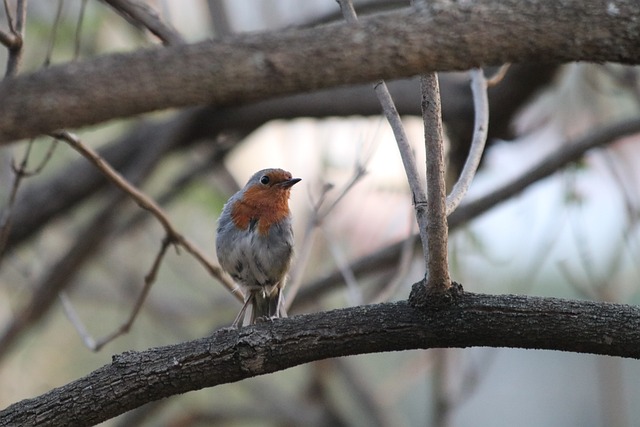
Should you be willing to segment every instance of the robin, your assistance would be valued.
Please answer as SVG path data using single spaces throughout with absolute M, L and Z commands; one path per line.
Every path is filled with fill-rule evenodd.
M 233 323 L 233 327 L 242 326 L 248 304 L 252 306 L 250 325 L 260 320 L 276 318 L 285 315 L 282 305 L 282 292 L 293 253 L 293 237 L 291 216 L 288 203 L 291 187 L 300 181 L 300 178 L 292 178 L 291 173 L 281 169 L 265 169 L 257 172 L 250 178 L 245 186 L 231 197 L 224 206 L 218 222 L 216 245 L 217 254 L 221 267 L 243 288 L 245 295 L 245 303 Z

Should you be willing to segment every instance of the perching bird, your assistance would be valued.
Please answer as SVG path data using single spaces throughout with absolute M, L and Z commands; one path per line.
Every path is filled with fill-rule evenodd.
M 224 206 L 218 222 L 216 245 L 217 256 L 221 266 L 241 287 L 245 293 L 245 302 L 240 312 L 234 321 L 233 326 L 242 326 L 248 304 L 252 306 L 250 325 L 262 319 L 270 319 L 284 315 L 282 291 L 293 254 L 293 237 L 291 216 L 288 201 L 292 186 L 299 182 L 301 178 L 292 178 L 292 174 L 281 169 L 265 169 L 255 173 L 249 180 L 243 189 L 232 196 Z

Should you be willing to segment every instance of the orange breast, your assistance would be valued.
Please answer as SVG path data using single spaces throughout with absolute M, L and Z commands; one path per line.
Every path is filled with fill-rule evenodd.
M 243 230 L 247 229 L 252 221 L 257 221 L 258 231 L 260 235 L 266 235 L 272 225 L 286 218 L 289 214 L 288 200 L 290 191 L 289 189 L 253 187 L 246 190 L 242 199 L 235 202 L 236 203 L 232 206 L 231 215 L 232 220 L 237 227 Z

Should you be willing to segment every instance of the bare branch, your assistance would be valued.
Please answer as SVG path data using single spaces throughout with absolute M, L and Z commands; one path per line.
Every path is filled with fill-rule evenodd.
M 290 275 L 290 281 L 287 286 L 288 290 L 285 302 L 285 309 L 289 310 L 293 303 L 301 285 L 303 272 L 307 264 L 317 232 L 317 228 L 321 226 L 326 217 L 330 214 L 351 189 L 363 178 L 366 173 L 365 161 L 361 163 L 358 161 L 355 166 L 353 174 L 351 178 L 329 205 L 325 206 L 326 197 L 333 186 L 332 184 L 324 184 L 317 202 L 312 203 L 310 218 L 308 220 L 305 232 L 295 266 Z
M 0 83 L 0 143 L 63 129 L 73 128 L 156 110 L 206 103 L 218 108 L 287 94 L 307 92 L 323 88 L 378 81 L 382 78 L 400 78 L 430 71 L 464 70 L 479 66 L 528 61 L 564 62 L 573 60 L 610 61 L 637 63 L 640 56 L 640 37 L 634 17 L 640 15 L 640 5 L 634 0 L 621 0 L 615 4 L 619 13 L 609 14 L 599 0 L 567 0 L 562 8 L 553 7 L 553 3 L 535 3 L 516 0 L 480 0 L 472 2 L 437 2 L 420 11 L 404 9 L 363 18 L 357 25 L 335 24 L 302 30 L 291 29 L 265 34 L 238 35 L 221 41 L 208 41 L 172 47 L 140 50 L 134 53 L 105 55 L 77 63 L 58 66 Z M 608 37 L 593 37 L 593 27 L 607 32 Z M 564 25 L 578 16 L 580 20 L 571 26 Z M 588 8 L 592 14 L 575 13 Z M 132 75 L 145 77 L 132 79 Z
M 384 114 L 391 125 L 398 148 L 400 152 L 408 182 L 411 190 L 414 207 L 423 249 L 423 255 L 426 262 L 429 252 L 427 226 L 428 222 L 426 209 L 427 197 L 423 183 L 418 172 L 414 154 L 398 113 L 385 83 L 382 82 L 375 86 L 376 93 L 383 109 Z
M 610 355 L 640 359 L 640 308 L 628 305 L 525 296 L 461 293 L 456 298 L 456 304 L 446 305 L 437 310 L 420 310 L 405 302 L 370 305 L 288 318 L 237 329 L 224 328 L 207 337 L 189 342 L 137 352 L 133 351 L 114 356 L 112 362 L 79 379 L 35 398 L 15 403 L 0 412 L 0 426 L 33 425 L 37 422 L 49 425 L 93 425 L 149 402 L 190 391 L 278 371 L 316 360 L 356 354 L 413 349 L 482 346 L 559 350 Z
M 498 85 L 504 78 L 512 65 L 509 63 L 504 63 L 498 70 L 494 75 L 487 79 L 486 86 L 491 87 Z
M 76 313 L 67 297 L 62 293 L 59 295 L 63 305 L 66 315 L 82 339 L 85 345 L 91 350 L 96 352 L 101 350 L 107 344 L 119 337 L 129 332 L 155 280 L 163 258 L 172 242 L 170 236 L 166 236 L 163 240 L 159 251 L 152 265 L 151 269 L 144 279 L 144 286 L 127 320 L 117 329 L 113 332 L 96 341 L 88 332 Z
M 475 200 L 464 203 L 448 218 L 448 222 L 450 230 L 456 229 L 524 190 L 530 185 L 551 175 L 569 164 L 578 160 L 588 151 L 594 148 L 611 143 L 621 138 L 640 132 L 640 119 L 632 118 L 589 131 L 586 135 L 576 140 L 563 143 L 556 151 L 550 154 L 528 170 L 508 183 Z M 396 267 L 403 245 L 401 241 L 388 246 L 352 262 L 350 268 L 357 276 L 364 274 L 374 274 L 383 269 Z M 341 276 L 337 270 L 328 275 L 304 286 L 298 299 L 298 304 L 306 304 L 317 299 L 320 294 L 333 289 L 342 283 Z M 419 235 L 414 235 L 412 239 L 415 245 L 419 245 Z
M 122 201 L 126 199 L 126 193 L 112 189 L 107 195 L 105 203 L 83 229 L 78 232 L 76 239 L 41 277 L 36 284 L 28 302 L 16 314 L 10 324 L 7 325 L 0 337 L 0 358 L 6 356 L 9 350 L 22 334 L 48 313 L 60 293 L 73 281 L 84 264 L 101 250 L 105 241 L 115 228 Z M 161 139 L 154 145 L 148 144 L 140 149 L 145 152 L 126 166 L 125 173 L 130 182 L 136 183 L 141 181 L 158 162 L 161 156 L 172 143 L 172 138 Z
M 443 294 L 451 285 L 448 262 L 448 230 L 446 210 L 445 172 L 444 149 L 444 139 L 441 115 L 439 83 L 435 72 L 421 75 L 421 88 L 426 154 L 427 200 L 426 206 L 421 207 L 426 213 L 427 253 L 427 266 L 426 291 L 430 294 Z M 425 246 L 424 238 L 421 233 L 421 239 Z
M 10 34 L 4 34 L 0 39 L 2 39 L 2 43 L 9 48 L 9 53 L 5 75 L 5 77 L 16 76 L 22 57 L 22 48 L 24 43 L 26 16 L 27 0 L 17 0 L 16 5 L 16 15 L 15 26 L 6 0 L 4 3 L 10 30 Z
M 49 67 L 50 65 L 57 36 L 57 31 L 61 21 L 62 12 L 64 0 L 58 0 L 58 4 L 54 21 L 52 27 L 44 62 L 42 67 Z
M 81 0 L 80 11 L 79 10 L 78 20 L 76 26 L 75 38 L 74 47 L 74 52 L 73 59 L 76 60 L 79 58 L 81 49 L 81 39 L 82 27 L 84 20 L 86 10 L 87 0 Z
M 221 268 L 211 261 L 208 258 L 196 245 L 178 232 L 160 206 L 159 206 L 145 194 L 133 186 L 121 175 L 110 166 L 94 151 L 85 145 L 75 136 L 65 131 L 54 133 L 54 136 L 63 140 L 91 162 L 112 182 L 119 188 L 129 195 L 141 208 L 146 210 L 153 214 L 160 223 L 171 240 L 182 247 L 204 266 L 206 270 L 233 294 L 236 298 L 240 299 L 243 297 L 237 293 L 235 284 L 225 275 Z
M 446 208 L 446 215 L 448 216 L 457 208 L 467 192 L 480 163 L 486 142 L 489 123 L 489 108 L 487 90 L 487 84 L 482 69 L 475 69 L 470 72 L 472 78 L 471 85 L 473 94 L 475 117 L 474 129 L 470 151 L 460 176 L 447 199 Z
M 640 132 L 640 119 L 632 118 L 608 125 L 594 130 L 590 130 L 581 138 L 563 143 L 560 148 L 543 159 L 520 176 L 488 194 L 475 200 L 466 203 L 449 217 L 449 223 L 457 225 L 464 223 L 490 209 L 500 202 L 507 200 L 533 183 L 551 175 L 568 164 L 578 160 L 589 150 L 612 142 L 620 138 Z
M 394 135 L 401 157 L 411 192 L 423 248 L 423 253 L 426 261 L 428 252 L 427 239 L 428 241 L 426 212 L 424 208 L 427 200 L 424 185 L 419 176 L 413 151 L 410 145 L 402 122 L 386 84 L 384 81 L 379 81 L 374 87 L 376 95 L 385 115 L 393 131 Z M 357 16 L 351 0 L 338 0 L 345 20 L 351 24 L 354 24 L 358 22 Z
M 23 178 L 39 174 L 44 168 L 52 156 L 54 150 L 58 142 L 54 139 L 39 165 L 32 171 L 27 170 L 27 166 L 34 140 L 30 140 L 27 144 L 27 147 L 19 166 L 15 165 L 13 158 L 12 165 L 13 181 L 8 201 L 0 216 L 0 264 L 7 246 L 8 239 L 11 232 L 13 221 L 13 211 L 19 188 Z
M 112 196 L 105 206 L 101 210 L 84 228 L 79 234 L 81 238 L 75 239 L 74 243 L 66 250 L 49 270 L 39 279 L 29 300 L 16 314 L 13 319 L 4 329 L 0 338 L 0 359 L 5 356 L 21 335 L 45 315 L 57 299 L 58 295 L 76 276 L 81 266 L 97 252 L 114 225 L 115 213 L 124 196 L 118 194 Z
M 179 45 L 185 43 L 184 38 L 173 28 L 168 24 L 162 21 L 155 10 L 145 3 L 138 2 L 130 0 L 103 0 L 131 22 L 138 24 L 147 29 L 161 40 L 166 45 Z

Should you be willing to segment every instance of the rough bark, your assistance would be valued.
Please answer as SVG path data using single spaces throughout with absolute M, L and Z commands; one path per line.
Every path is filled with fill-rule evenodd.
M 490 295 L 466 293 L 457 284 L 437 303 L 424 304 L 424 285 L 415 286 L 410 301 L 363 306 L 277 320 L 239 329 L 222 329 L 208 337 L 184 343 L 137 352 L 127 352 L 113 357 L 113 362 L 73 382 L 50 391 L 38 397 L 21 401 L 0 412 L 0 426 L 31 425 L 54 425 L 83 426 L 95 424 L 147 403 L 173 395 L 278 371 L 315 360 L 365 353 L 446 347 L 460 347 L 485 346 L 557 350 L 640 358 L 640 307 L 617 304 L 509 295 Z
M 429 71 L 462 70 L 485 65 L 497 65 L 507 62 L 524 62 L 609 61 L 634 64 L 640 62 L 640 4 L 633 0 L 569 0 L 562 2 L 506 0 L 483 0 L 471 2 L 434 2 L 420 11 L 405 9 L 364 18 L 356 25 L 336 24 L 308 29 L 242 36 L 223 41 L 208 41 L 187 45 L 138 51 L 133 53 L 108 55 L 84 62 L 51 67 L 33 74 L 9 79 L 0 84 L 0 143 L 50 132 L 62 128 L 73 128 L 160 109 L 206 103 L 218 107 L 233 105 L 261 99 L 343 85 L 410 76 Z

